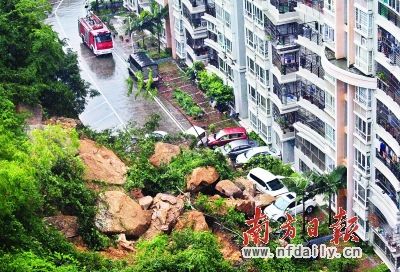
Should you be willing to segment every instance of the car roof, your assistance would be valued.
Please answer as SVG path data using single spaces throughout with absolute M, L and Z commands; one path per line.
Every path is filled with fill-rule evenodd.
M 296 193 L 292 192 L 287 192 L 289 193 L 285 193 L 279 196 L 280 197 L 286 198 L 286 200 L 290 201 L 290 202 L 295 200 L 296 198 Z
M 269 151 L 269 147 L 267 146 L 257 146 L 259 147 L 254 147 L 247 152 L 250 154 L 255 153 L 253 154 L 264 152 Z
M 187 131 L 186 129 L 186 134 L 188 134 L 192 135 L 196 137 L 198 137 L 198 135 L 202 135 L 205 131 L 204 129 L 198 126 L 194 126 L 190 127 Z
M 240 140 L 236 140 L 229 143 L 226 145 L 230 145 L 231 148 L 233 148 L 244 145 L 250 145 L 248 140 L 244 140 L 242 139 Z
M 220 131 L 224 133 L 224 134 L 239 133 L 245 133 L 246 131 L 247 130 L 243 127 L 228 127 L 230 128 L 225 128 Z
M 249 173 L 253 174 L 264 180 L 262 181 L 267 181 L 267 182 L 272 180 L 278 177 L 276 176 L 270 172 L 262 168 L 258 167 L 257 168 L 253 168 Z

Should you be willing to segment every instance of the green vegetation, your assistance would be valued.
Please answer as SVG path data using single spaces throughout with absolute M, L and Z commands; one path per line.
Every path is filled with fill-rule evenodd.
M 256 132 L 252 131 L 249 134 L 248 132 L 249 139 L 257 142 L 259 146 L 265 146 L 266 144 L 263 140 Z
M 185 112 L 190 116 L 197 118 L 201 117 L 204 113 L 202 109 L 196 104 L 191 96 L 185 92 L 179 89 L 175 89 L 173 92 L 173 97 L 174 99 Z
M 199 81 L 199 86 L 205 93 L 207 97 L 221 104 L 226 104 L 233 101 L 234 97 L 233 88 L 224 84 L 221 78 L 219 78 L 215 73 L 209 73 L 205 70 L 198 72 L 197 77 Z
M 244 170 L 247 172 L 252 169 L 258 167 L 260 167 L 271 172 L 272 173 L 276 175 L 286 176 L 287 177 L 291 176 L 294 172 L 289 164 L 285 164 L 279 159 L 272 156 L 266 155 L 262 155 L 254 157 L 244 166 Z

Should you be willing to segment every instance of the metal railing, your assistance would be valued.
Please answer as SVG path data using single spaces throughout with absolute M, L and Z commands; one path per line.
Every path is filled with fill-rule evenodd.
M 387 166 L 390 171 L 394 174 L 396 178 L 400 178 L 400 162 L 398 161 L 393 161 L 393 157 L 392 159 L 388 154 L 384 152 L 380 152 L 377 148 L 376 150 L 376 157 L 386 166 Z M 397 205 L 397 201 L 395 200 L 396 205 Z
M 271 5 L 278 9 L 279 13 L 282 14 L 289 12 L 293 12 L 295 11 L 295 7 L 297 7 L 297 1 L 293 0 L 270 0 Z
M 319 33 L 320 32 L 309 25 L 312 23 L 307 23 L 309 24 L 303 24 L 299 25 L 298 34 L 298 35 L 308 39 L 309 40 L 317 44 L 318 45 L 322 45 L 323 41 L 322 37 L 324 37 Z
M 302 109 L 300 109 L 297 113 L 296 118 L 296 122 L 299 122 L 309 127 L 320 135 L 324 138 L 325 138 L 325 123 L 322 121 L 316 116 L 306 110 Z
M 315 105 L 322 110 L 326 109 L 325 108 L 325 92 L 316 86 L 311 83 L 306 83 L 300 80 L 299 85 L 300 85 L 301 97 Z

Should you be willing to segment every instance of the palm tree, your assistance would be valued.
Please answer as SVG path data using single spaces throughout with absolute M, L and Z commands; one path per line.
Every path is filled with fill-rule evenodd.
M 152 31 L 153 25 L 151 12 L 144 10 L 136 17 L 128 20 L 128 25 L 127 27 L 129 35 L 134 31 L 142 32 L 143 34 L 142 38 L 143 46 L 145 45 L 145 35 L 144 31 L 147 30 Z
M 329 173 L 317 176 L 315 179 L 316 186 L 318 191 L 328 196 L 328 206 L 329 204 L 328 213 L 329 218 L 328 221 L 330 226 L 332 222 L 332 195 L 338 191 L 346 186 L 347 168 L 344 166 L 339 166 Z
M 161 7 L 155 0 L 151 0 L 150 5 L 150 12 L 152 19 L 151 21 L 153 25 L 153 29 L 156 33 L 157 34 L 158 46 L 158 53 L 160 56 L 161 50 L 161 33 L 163 29 L 163 20 L 168 18 L 169 13 L 168 5 Z

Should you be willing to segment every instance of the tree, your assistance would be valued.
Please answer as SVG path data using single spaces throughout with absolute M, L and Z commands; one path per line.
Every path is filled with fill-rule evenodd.
M 157 96 L 157 88 L 153 87 L 154 82 L 153 77 L 153 72 L 150 68 L 148 72 L 148 77 L 147 82 L 144 78 L 143 72 L 139 71 L 135 72 L 136 84 L 136 86 L 135 99 L 140 96 L 141 96 L 146 99 L 156 96 Z M 126 80 L 128 92 L 127 90 L 128 97 L 129 96 L 133 93 L 134 89 L 134 83 L 133 79 L 130 77 Z
M 318 191 L 328 196 L 328 201 L 329 209 L 328 207 L 329 217 L 329 225 L 333 224 L 332 223 L 332 207 L 331 209 L 332 201 L 332 195 L 336 193 L 340 189 L 346 187 L 347 168 L 344 166 L 338 166 L 332 171 L 323 175 L 315 176 L 315 180 L 316 186 Z
M 132 19 L 133 20 L 128 20 L 128 31 L 130 35 L 132 31 L 138 31 L 143 33 L 142 38 L 143 46 L 144 48 L 145 42 L 145 35 L 144 31 L 147 30 L 151 31 L 153 27 L 152 14 L 148 11 L 143 9 L 137 17 Z
M 167 18 L 168 18 L 169 13 L 168 4 L 162 8 L 155 0 L 151 0 L 150 5 L 150 11 L 152 19 L 151 21 L 153 25 L 153 29 L 156 33 L 157 34 L 158 46 L 158 53 L 160 56 L 161 50 L 161 33 L 163 29 L 163 20 Z

